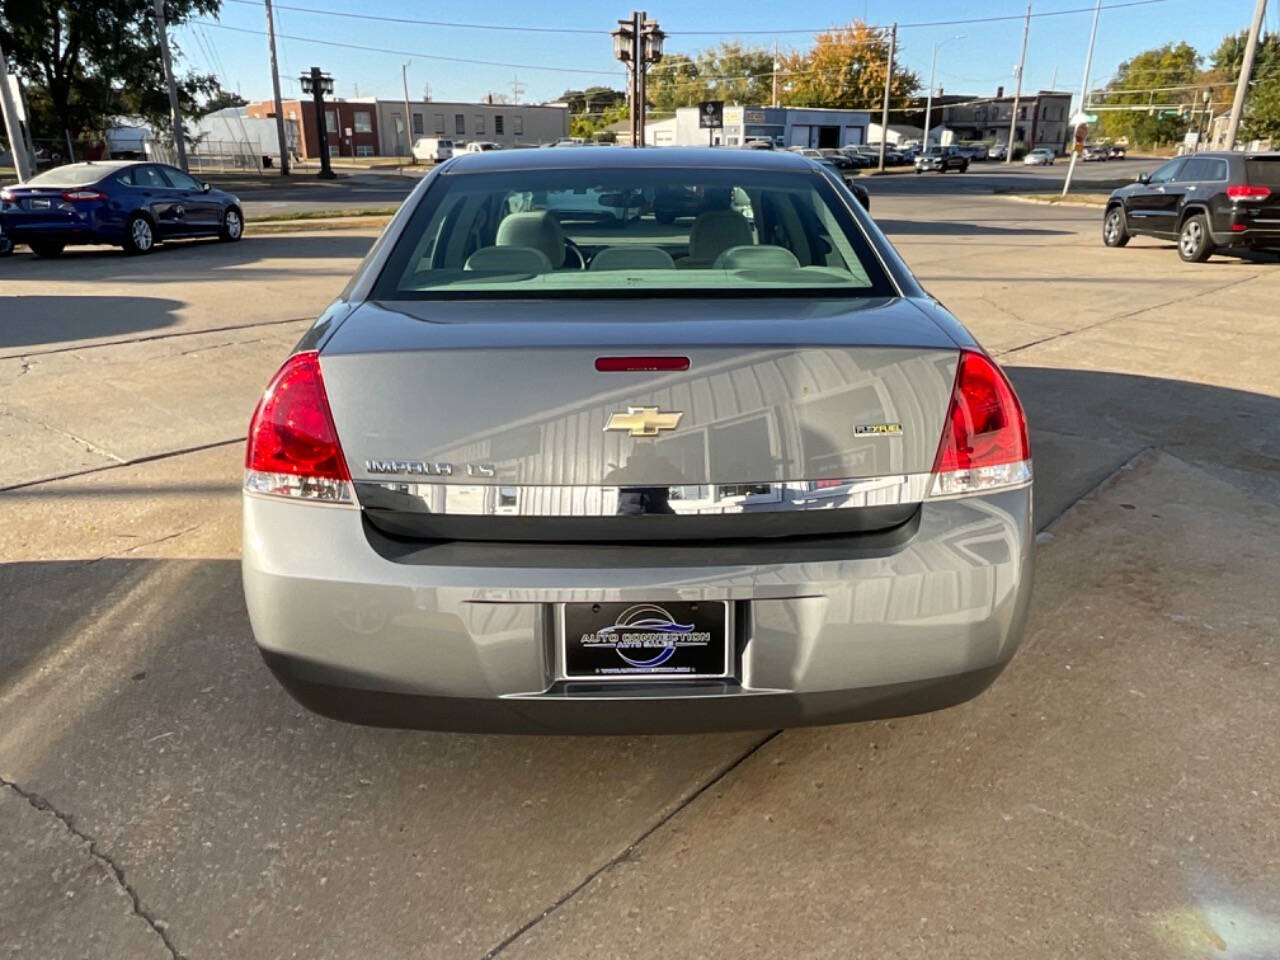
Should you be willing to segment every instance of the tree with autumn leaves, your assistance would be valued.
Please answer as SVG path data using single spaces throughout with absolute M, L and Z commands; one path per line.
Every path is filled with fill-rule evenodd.
M 779 82 L 779 102 L 787 105 L 857 109 L 871 109 L 882 104 L 889 54 L 889 39 L 882 30 L 854 20 L 848 25 L 818 34 L 811 49 L 782 55 Z M 920 85 L 920 77 L 895 62 L 890 88 L 890 102 L 904 103 Z
M 858 21 L 817 34 L 811 49 L 780 53 L 777 70 L 779 104 L 795 106 L 871 109 L 882 103 L 890 40 L 883 30 Z M 655 112 L 664 113 L 705 100 L 721 100 L 742 104 L 765 104 L 771 102 L 774 58 L 771 50 L 730 41 L 692 55 L 670 54 L 649 71 L 647 94 Z M 918 76 L 895 62 L 891 87 L 891 100 L 901 105 L 921 83 Z

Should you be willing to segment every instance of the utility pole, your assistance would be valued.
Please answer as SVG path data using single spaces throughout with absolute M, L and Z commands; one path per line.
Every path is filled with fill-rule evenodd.
M 519 104 L 521 94 L 524 92 L 525 86 L 519 82 L 518 76 L 514 76 L 511 85 L 513 99 L 512 100 L 513 104 Z
M 1246 100 L 1267 0 L 1257 0 L 1240 74 L 1234 96 L 1231 114 L 1229 118 L 1224 149 L 1234 150 Z
M 778 42 L 775 38 L 773 60 L 772 84 L 771 107 L 778 108 L 778 73 L 779 63 L 778 58 L 779 54 L 778 47 Z
M 26 139 L 21 128 L 21 116 L 15 102 L 7 68 L 7 61 L 2 47 L 0 47 L 0 106 L 2 110 L 5 127 L 19 182 L 26 182 L 33 174 L 30 157 L 26 149 Z
M 404 102 L 404 124 L 406 143 L 406 151 L 410 158 L 411 166 L 415 162 L 412 147 L 412 128 L 407 80 L 407 67 L 411 61 L 407 61 L 402 66 L 402 79 Z
M 1024 31 L 1014 99 L 1011 114 L 1009 138 L 1004 160 L 1005 165 L 1011 165 L 1016 141 L 1016 129 L 1024 69 L 1031 17 L 1031 5 L 1028 3 L 1024 27 Z
M 1087 96 L 1089 80 L 1102 0 L 1096 0 L 1088 49 L 1084 66 L 1079 107 L 1079 114 L 1083 114 Z M 1076 132 L 1078 125 L 1072 123 L 1072 152 L 1061 196 L 1065 198 L 1068 193 L 1079 155 L 1076 137 Z
M 154 9 L 163 70 L 166 82 L 170 107 L 173 138 L 179 167 L 186 172 L 188 167 L 182 121 L 173 73 L 170 53 L 168 45 L 164 7 L 164 0 L 154 0 Z
M 896 45 L 896 30 L 897 26 L 895 21 L 891 28 L 886 68 L 886 76 L 883 100 L 882 115 L 882 130 L 879 147 L 878 168 L 879 172 L 884 172 L 886 168 L 886 155 L 888 131 L 890 94 Z
M 275 116 L 280 158 L 280 176 L 289 176 L 290 164 L 288 153 L 288 147 L 277 63 L 277 54 L 271 0 L 265 0 L 266 18 L 269 43 L 269 55 L 272 79 Z

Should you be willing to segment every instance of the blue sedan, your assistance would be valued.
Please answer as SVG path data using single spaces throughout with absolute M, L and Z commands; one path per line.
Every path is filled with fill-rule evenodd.
M 238 241 L 243 233 L 243 212 L 238 197 L 214 188 L 167 164 L 133 161 L 107 161 L 69 164 L 49 170 L 24 183 L 0 189 L 0 227 L 5 252 L 15 243 L 26 243 L 38 257 L 56 257 L 70 244 L 108 244 L 121 246 L 129 254 L 151 253 L 157 243 L 180 238 L 216 236 L 225 241 Z

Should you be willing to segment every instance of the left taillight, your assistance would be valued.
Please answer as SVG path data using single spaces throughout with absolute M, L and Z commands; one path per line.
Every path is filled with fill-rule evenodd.
M 1026 485 L 1032 480 L 1030 448 L 1024 412 L 1011 384 L 993 360 L 981 353 L 965 350 L 960 355 L 952 395 L 933 471 L 931 497 L 951 497 L 982 493 Z
M 64 201 L 75 202 L 104 201 L 108 199 L 107 195 L 99 191 L 91 190 L 73 190 L 63 192 L 61 196 Z
M 314 350 L 292 355 L 272 378 L 251 419 L 245 459 L 245 490 L 249 492 L 331 504 L 354 505 L 351 477 L 340 445 L 324 386 L 318 355 Z

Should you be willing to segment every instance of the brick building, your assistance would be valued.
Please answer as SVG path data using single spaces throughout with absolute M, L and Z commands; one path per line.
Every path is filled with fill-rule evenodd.
M 351 101 L 338 99 L 326 102 L 326 127 L 331 157 L 370 156 L 379 155 L 378 109 L 374 101 Z M 282 100 L 282 109 L 287 120 L 297 123 L 300 133 L 300 157 L 305 158 L 319 157 L 319 139 L 314 102 L 310 100 Z M 274 118 L 273 102 L 268 100 L 249 104 L 246 109 L 248 117 Z

